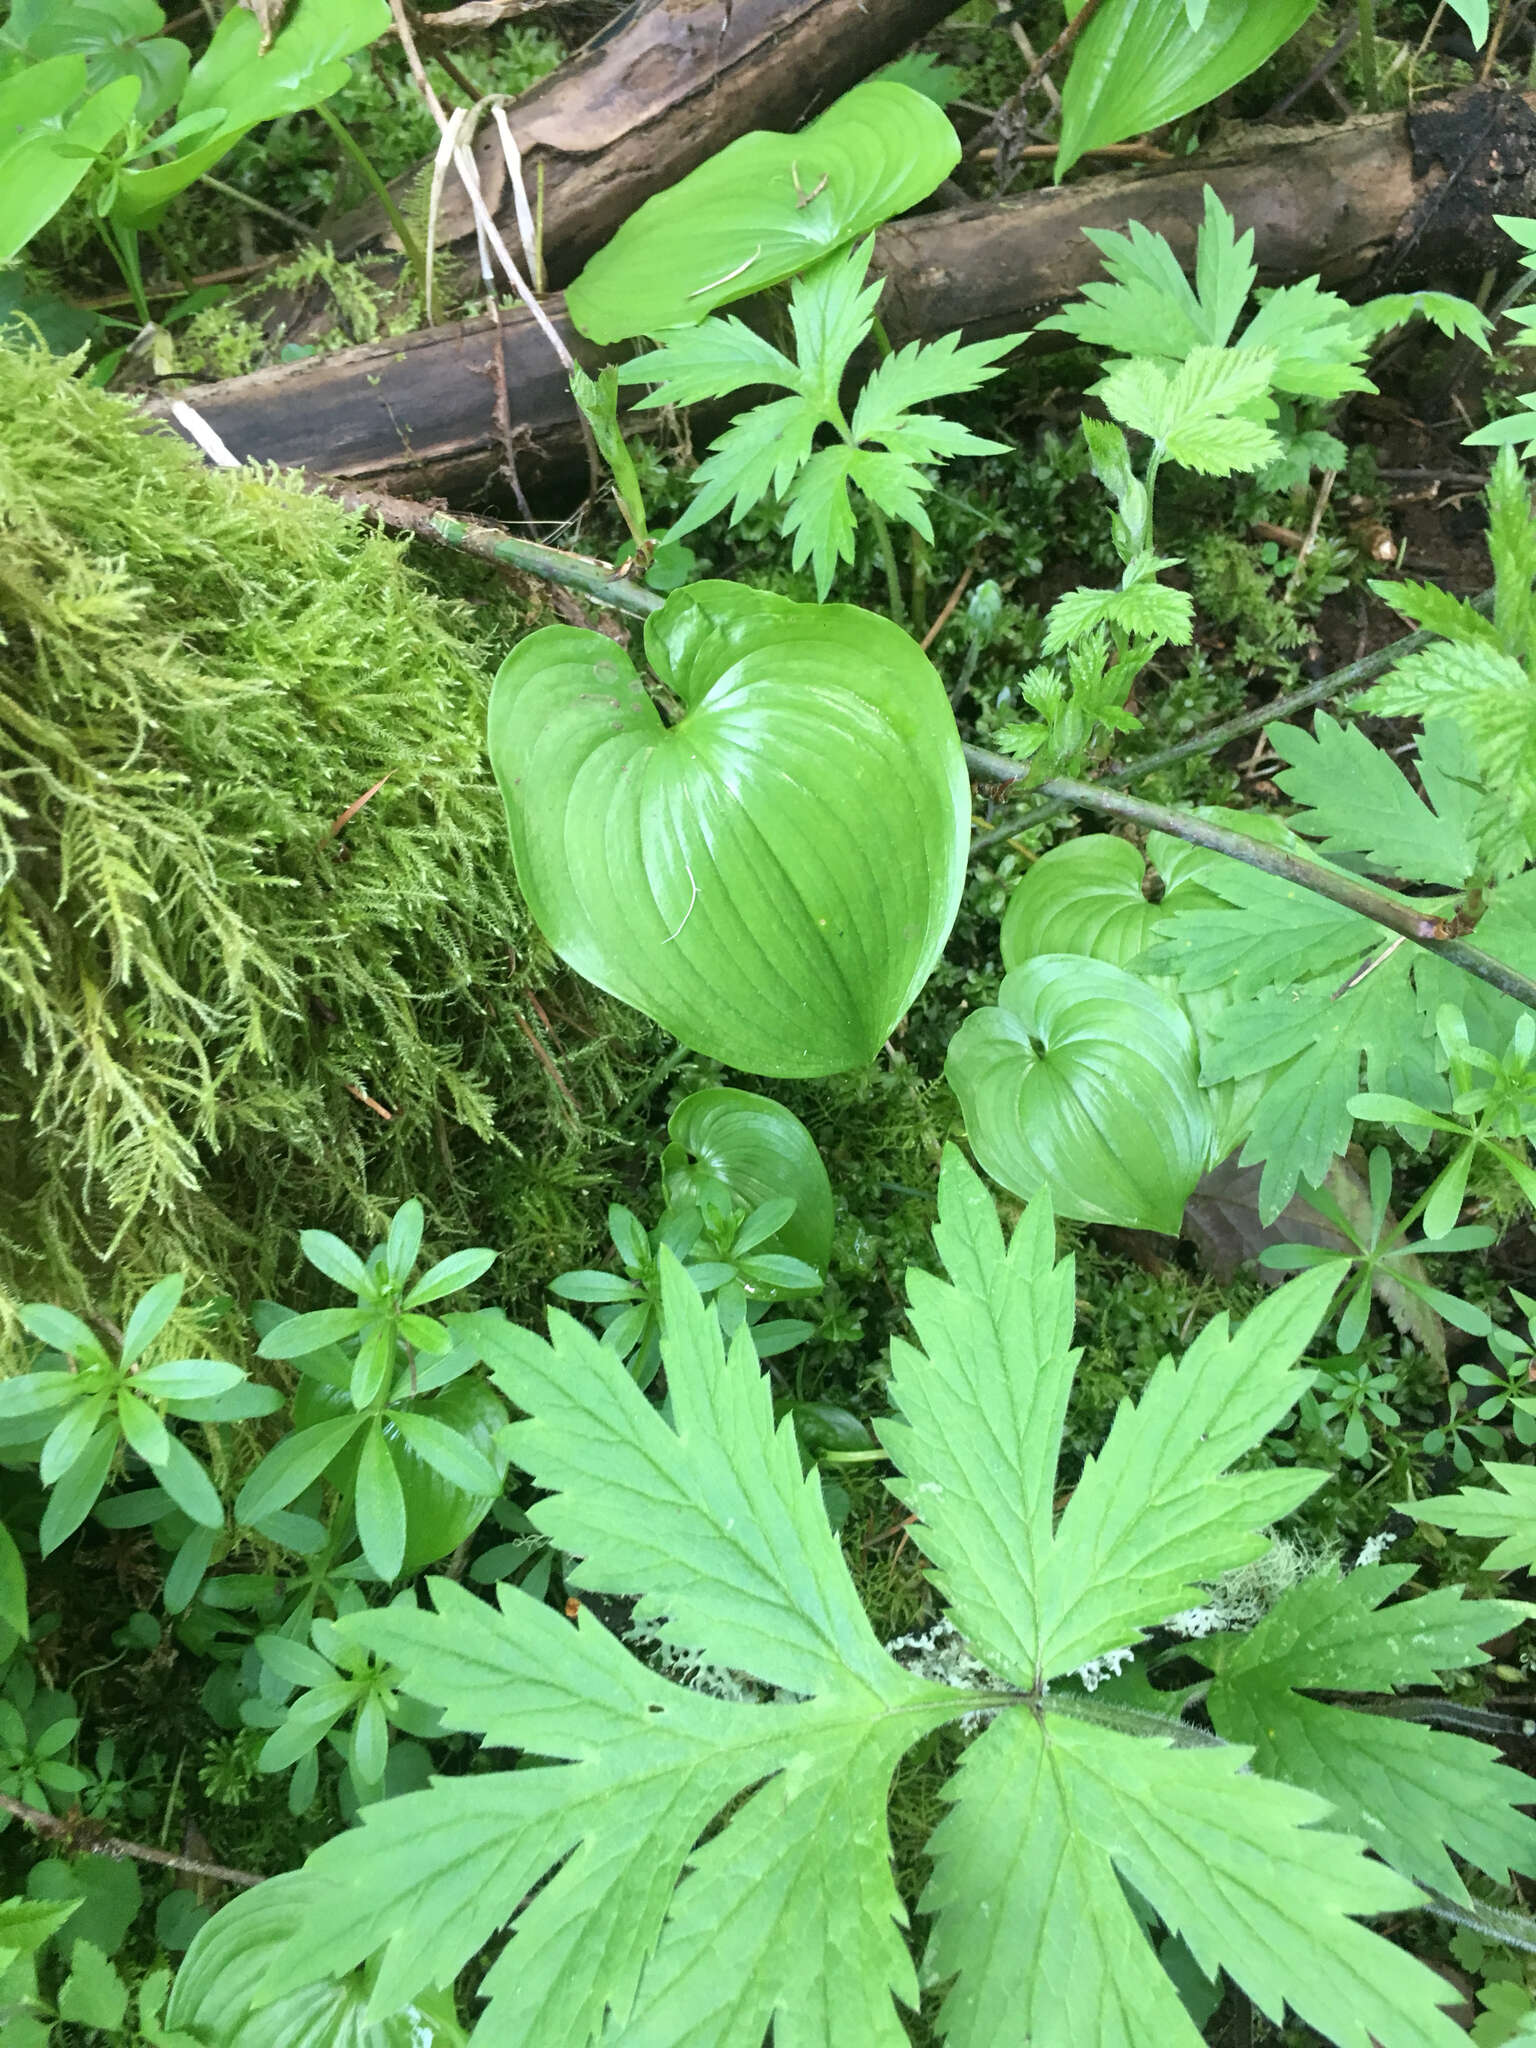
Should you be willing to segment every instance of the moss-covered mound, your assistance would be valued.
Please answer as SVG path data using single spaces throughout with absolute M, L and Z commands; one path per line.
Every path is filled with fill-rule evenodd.
M 443 1241 L 499 1242 L 515 1290 L 554 1271 L 582 1226 L 570 1203 L 595 1122 L 659 1046 L 646 1021 L 557 981 L 518 898 L 481 738 L 486 680 L 522 621 L 513 601 L 474 605 L 451 598 L 335 505 L 280 482 L 206 470 L 188 449 L 38 352 L 0 351 L 0 1333 L 17 1298 L 45 1296 L 114 1313 L 144 1279 L 181 1267 L 203 1291 L 270 1289 L 292 1270 L 295 1231 L 313 1223 L 362 1240 L 405 1193 L 422 1193 Z

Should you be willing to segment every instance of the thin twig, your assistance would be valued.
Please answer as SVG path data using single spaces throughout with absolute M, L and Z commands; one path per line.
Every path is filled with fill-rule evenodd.
M 144 296 L 151 301 L 184 296 L 189 288 L 194 290 L 243 280 L 271 267 L 283 259 L 270 255 L 249 263 L 232 266 L 195 276 L 185 281 L 172 281 L 159 285 L 146 285 Z M 77 309 L 90 311 L 105 310 L 134 303 L 133 293 L 125 291 L 87 299 L 70 300 L 70 304 Z
M 931 646 L 955 612 L 959 602 L 974 575 L 976 565 L 974 561 L 967 566 L 946 600 L 939 614 L 922 638 L 920 645 L 924 653 Z
M 1301 81 L 1264 113 L 1260 120 L 1266 123 L 1280 118 L 1313 87 L 1326 81 L 1333 68 L 1359 33 L 1359 20 L 1357 16 L 1351 18 L 1342 32 L 1331 46 L 1313 65 Z
M 1008 24 L 1011 36 L 1029 66 L 1034 67 L 1037 62 L 1037 55 L 1024 28 L 1017 20 L 1013 18 Z M 1060 94 L 1049 74 L 1042 76 L 1042 88 L 1053 112 L 1059 114 L 1061 109 Z M 997 11 L 1005 14 L 1012 4 L 1012 0 L 995 0 Z
M 265 1881 L 257 1874 L 101 1833 L 96 1824 L 80 1815 L 60 1817 L 33 1807 L 8 1794 L 0 1793 L 0 1809 L 43 1835 L 67 1840 L 76 1849 L 117 1859 L 130 1858 L 236 1886 L 250 1889 Z
M 1005 132 L 1015 115 L 1022 115 L 1029 93 L 1033 91 L 1057 59 L 1071 49 L 1100 8 L 1103 0 L 1086 0 L 1084 4 L 1066 25 L 1058 36 L 1037 59 L 1017 89 L 999 110 L 983 132 Z
M 1360 658 L 1321 678 L 1275 698 L 1257 710 L 1235 716 L 1197 735 L 1112 770 L 1100 778 L 1100 786 L 1114 787 L 1219 748 L 1266 725 L 1334 698 L 1350 695 L 1372 684 L 1400 661 L 1435 643 L 1441 636 L 1421 629 Z M 973 854 L 1053 817 L 1070 806 L 1054 799 L 1037 805 L 1020 818 L 973 841 Z M 1486 613 L 1492 608 L 1492 592 L 1483 592 L 1471 601 L 1475 608 Z M 1014 764 L 1014 780 L 1022 770 Z
M 1150 143 L 1138 141 L 1099 145 L 1081 151 L 1082 158 L 1096 157 L 1142 161 L 1172 161 L 1171 153 Z M 1059 145 L 1051 143 L 1019 145 L 1008 152 L 1011 160 L 1052 160 L 1059 152 Z M 996 147 L 985 147 L 975 152 L 975 161 L 983 163 L 995 161 L 1000 153 Z
M 1316 495 L 1311 518 L 1298 550 L 1295 564 L 1285 590 L 1284 600 L 1287 604 L 1292 602 L 1303 575 L 1307 558 L 1315 545 L 1322 517 L 1338 474 L 1334 469 L 1323 471 Z
M 1450 921 L 1355 877 L 1346 876 L 1306 856 L 1219 826 L 1193 813 L 1144 801 L 1101 786 L 1056 777 L 1041 784 L 1042 791 L 1068 805 L 1120 817 L 1147 830 L 1158 830 L 1232 858 L 1312 891 L 1410 940 L 1536 1010 L 1536 982 L 1490 954 L 1454 936 Z M 964 749 L 968 768 L 976 780 L 1002 782 L 1022 772 L 1021 763 L 969 746 Z

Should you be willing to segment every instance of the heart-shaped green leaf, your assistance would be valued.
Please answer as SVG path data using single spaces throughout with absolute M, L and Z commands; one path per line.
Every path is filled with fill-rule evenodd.
M 1208 103 L 1252 73 L 1286 42 L 1314 11 L 1318 0 L 1210 0 L 1198 28 L 1192 28 L 1185 0 L 1109 0 L 1091 19 L 1078 41 L 1063 89 L 1060 144 L 1056 165 L 1057 179 L 1088 150 L 1134 137 Z
M 1198 1081 L 1195 1039 L 1189 1020 L 1174 999 L 1122 969 L 1076 955 L 1041 955 L 1004 976 L 997 1005 L 972 1012 L 950 1042 L 944 1071 L 963 1108 L 968 1138 L 979 1162 L 994 1179 L 1026 1199 L 1047 1187 L 1059 1215 L 1176 1233 L 1185 1203 L 1208 1162 L 1213 1123 Z
M 1149 864 L 1130 843 L 1108 834 L 1086 836 L 1055 846 L 1031 867 L 1010 896 L 1002 924 L 1001 949 L 1005 969 L 1013 969 L 1041 953 L 1077 953 L 1130 970 L 1139 955 L 1157 942 L 1159 925 L 1177 910 L 1221 909 L 1224 900 L 1202 885 L 1202 876 L 1223 864 L 1225 857 L 1156 831 L 1148 837 L 1148 853 L 1163 886 L 1160 899 L 1152 902 L 1145 891 Z M 1263 1083 L 1262 1075 L 1205 1086 L 1214 1128 L 1211 1162 L 1219 1161 L 1246 1139 Z M 1139 977 L 1180 1003 L 1194 1027 L 1198 1042 L 1210 1021 L 1232 1001 L 1229 988 L 1220 986 L 1200 992 L 1179 991 L 1171 978 L 1141 973 Z
M 1041 953 L 1078 953 L 1125 968 L 1153 943 L 1156 923 L 1177 908 L 1217 908 L 1221 902 L 1195 880 L 1202 863 L 1216 858 L 1159 833 L 1156 857 L 1164 888 L 1160 902 L 1149 901 L 1144 889 L 1148 863 L 1131 843 L 1110 834 L 1091 834 L 1061 843 L 1037 860 L 1010 895 L 1001 928 L 1001 955 L 1008 970 Z
M 782 280 L 926 198 L 960 161 L 960 143 L 948 119 L 932 100 L 895 81 L 877 80 L 854 87 L 797 135 L 758 130 L 740 137 L 675 185 L 646 201 L 568 288 L 566 305 L 578 331 L 603 345 L 701 321 L 710 311 Z
M 866 1064 L 894 1027 L 938 960 L 960 902 L 969 838 L 969 790 L 954 720 L 940 679 L 914 642 L 890 621 L 852 606 L 803 604 L 743 586 L 709 581 L 675 592 L 645 624 L 647 657 L 684 712 L 669 728 L 623 652 L 595 631 L 548 627 L 525 638 L 501 666 L 489 706 L 489 751 L 507 809 L 518 880 L 531 912 L 556 953 L 590 980 L 654 1018 L 685 1043 L 744 1072 L 807 1078 Z
M 794 1200 L 795 1214 L 759 1249 L 786 1253 L 825 1273 L 830 1256 L 833 1230 L 833 1196 L 828 1176 L 813 1139 L 798 1118 L 781 1104 L 750 1091 L 717 1086 L 694 1092 L 679 1104 L 667 1122 L 672 1143 L 663 1158 L 669 1188 L 686 1192 L 700 1177 L 723 1184 L 749 1210 L 780 1197 Z

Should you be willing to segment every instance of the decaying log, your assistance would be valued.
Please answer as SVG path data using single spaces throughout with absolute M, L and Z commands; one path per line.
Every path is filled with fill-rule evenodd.
M 531 195 L 543 178 L 545 269 L 551 284 L 564 285 L 640 204 L 751 128 L 796 128 L 951 12 L 954 0 L 665 0 L 637 0 L 619 19 L 576 56 L 518 98 L 508 111 Z M 488 129 L 475 148 L 485 199 L 515 242 L 515 223 L 502 154 L 493 129 Z M 327 231 L 341 255 L 388 239 L 383 213 L 372 205 L 342 219 Z M 473 219 L 463 189 L 452 179 L 445 183 L 439 241 L 443 245 L 473 237 Z M 419 173 L 409 173 L 394 186 L 398 197 L 407 197 Z
M 1251 135 L 1229 154 L 1135 176 L 1101 177 L 988 205 L 978 204 L 892 223 L 878 237 L 876 261 L 887 282 L 881 311 L 894 342 L 962 328 L 971 336 L 1022 329 L 1097 273 L 1100 258 L 1081 230 L 1140 220 L 1189 256 L 1209 181 L 1242 226 L 1254 227 L 1257 262 L 1267 283 L 1317 270 L 1334 285 L 1473 282 L 1487 264 L 1509 261 L 1509 248 L 1490 215 L 1536 211 L 1536 119 L 1518 94 L 1473 92 L 1425 115 L 1382 115 L 1334 128 Z M 409 495 L 440 493 L 463 503 L 485 485 L 504 459 L 493 428 L 492 334 L 486 322 L 471 321 L 275 369 L 184 393 L 240 457 L 290 463 Z M 558 363 L 530 321 L 506 316 L 502 342 L 524 490 L 550 501 L 585 472 L 575 416 Z M 568 340 L 590 363 L 596 355 L 575 340 L 558 300 L 551 302 Z

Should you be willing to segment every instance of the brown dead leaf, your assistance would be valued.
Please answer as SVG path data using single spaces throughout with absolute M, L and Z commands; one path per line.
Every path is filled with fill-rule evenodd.
M 282 24 L 290 0 L 237 0 L 237 4 L 255 16 L 261 31 L 259 49 L 259 54 L 265 55 Z

